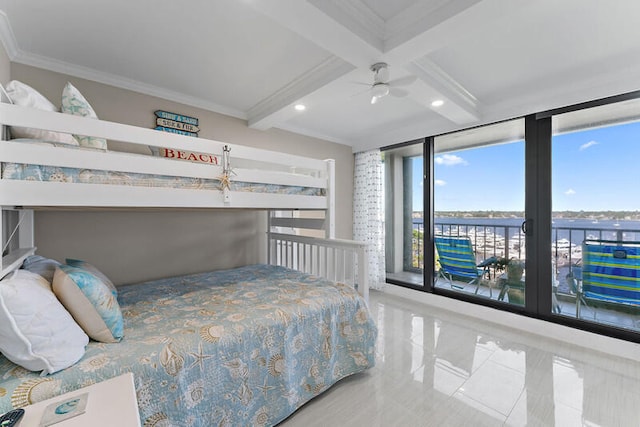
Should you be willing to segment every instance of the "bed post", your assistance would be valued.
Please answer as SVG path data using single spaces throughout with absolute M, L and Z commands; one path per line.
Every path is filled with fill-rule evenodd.
M 331 239 L 335 239 L 335 187 L 336 183 L 335 178 L 335 159 L 328 159 L 325 160 L 327 167 L 327 209 L 325 215 L 325 237 Z
M 271 223 L 272 223 L 271 219 L 273 214 L 273 210 L 269 209 L 268 211 L 267 209 L 267 265 L 271 265 L 272 261 L 272 256 L 271 252 L 272 248 L 271 235 Z
M 34 221 L 33 210 L 26 210 L 4 207 L 0 207 L 0 246 L 3 250 L 6 244 L 8 253 L 2 253 L 0 259 L 0 279 L 12 271 L 20 267 L 25 258 L 35 253 L 34 240 Z M 6 213 L 11 211 L 17 211 L 19 215 L 16 223 L 11 225 Z M 18 248 L 12 248 L 10 241 L 17 238 L 18 244 Z M 6 236 L 3 231 L 7 232 Z

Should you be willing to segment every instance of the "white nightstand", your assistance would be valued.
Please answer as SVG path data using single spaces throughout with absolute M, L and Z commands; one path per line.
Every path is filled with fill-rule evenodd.
M 56 424 L 52 427 L 108 427 L 118 426 L 129 427 L 141 427 L 133 377 L 131 372 L 117 377 L 43 401 L 25 407 L 25 413 L 18 427 L 39 427 L 43 412 L 48 405 L 54 402 L 62 401 L 68 398 L 88 392 L 88 399 L 85 413 Z

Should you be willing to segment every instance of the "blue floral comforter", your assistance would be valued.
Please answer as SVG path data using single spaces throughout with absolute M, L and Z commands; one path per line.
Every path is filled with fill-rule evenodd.
M 144 426 L 206 426 L 273 425 L 281 421 L 302 405 L 342 378 L 373 366 L 377 329 L 362 298 L 350 287 L 280 267 L 257 265 L 230 270 L 184 276 L 119 287 L 117 296 L 125 318 L 125 338 L 118 344 L 90 342 L 84 357 L 75 365 L 63 371 L 44 377 L 25 370 L 0 356 L 0 412 L 35 402 L 128 372 L 134 373 L 141 420 Z

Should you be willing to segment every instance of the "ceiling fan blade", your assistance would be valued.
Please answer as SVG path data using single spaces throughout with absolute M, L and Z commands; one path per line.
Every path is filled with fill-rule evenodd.
M 395 87 L 391 87 L 389 91 L 389 94 L 395 97 L 406 97 L 409 93 L 407 90 Z
M 352 95 L 351 94 L 351 98 L 359 96 L 365 93 L 366 93 L 370 92 L 370 88 L 367 89 L 363 91 L 360 91 Z
M 350 83 L 360 85 L 371 86 L 371 83 L 368 83 L 356 81 L 350 81 Z
M 392 80 L 388 82 L 388 85 L 393 86 L 404 86 L 409 85 L 413 83 L 417 80 L 417 76 L 408 76 L 393 80 Z
M 371 104 L 376 104 L 379 98 L 375 96 L 374 95 L 371 99 Z

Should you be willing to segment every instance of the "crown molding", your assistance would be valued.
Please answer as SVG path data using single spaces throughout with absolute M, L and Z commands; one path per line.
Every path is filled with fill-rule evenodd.
M 175 102 L 203 109 L 225 115 L 246 120 L 246 114 L 242 111 L 223 106 L 198 97 L 187 95 L 164 88 L 93 69 L 94 68 L 84 67 L 43 56 L 32 54 L 28 54 L 20 52 L 13 62 L 19 63 L 92 81 Z
M 419 0 L 396 16 L 386 22 L 385 52 L 391 50 L 418 35 L 426 32 L 479 3 L 482 0 L 456 0 L 433 2 L 428 2 L 424 0 Z
M 478 99 L 460 83 L 452 77 L 433 61 L 426 57 L 424 57 L 416 61 L 412 62 L 406 66 L 409 69 L 420 78 L 436 89 L 444 95 L 453 100 L 463 108 L 471 112 L 477 113 L 479 105 Z
M 384 47 L 385 29 L 385 22 L 368 6 L 361 0 L 310 0 L 311 4 L 326 14 L 366 42 L 378 51 L 382 52 Z
M 352 141 L 347 140 L 315 131 L 304 127 L 298 126 L 294 126 L 287 123 L 278 124 L 278 125 L 274 127 L 283 131 L 291 132 L 297 134 L 330 142 L 342 145 L 350 146 L 352 145 Z
M 264 130 L 278 125 L 295 113 L 292 108 L 288 108 L 291 104 L 300 100 L 304 97 L 328 84 L 336 79 L 353 70 L 355 66 L 335 56 L 331 56 L 317 66 L 309 70 L 280 89 L 250 108 L 247 115 L 249 127 Z
M 86 67 L 81 66 L 39 55 L 24 52 L 19 48 L 7 16 L 4 12 L 0 10 L 0 38 L 6 50 L 10 61 L 96 82 L 167 100 L 245 120 L 247 116 L 245 112 L 217 104 L 198 97 L 191 96 L 156 86 Z

